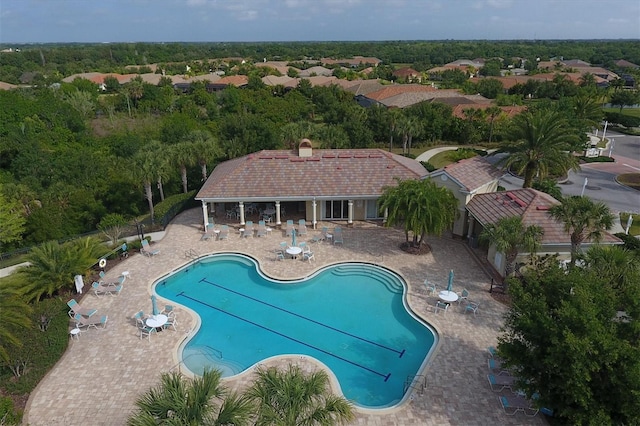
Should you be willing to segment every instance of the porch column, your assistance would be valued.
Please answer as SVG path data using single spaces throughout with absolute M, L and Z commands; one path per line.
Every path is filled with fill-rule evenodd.
M 315 230 L 317 227 L 317 217 L 316 206 L 317 206 L 315 197 L 314 197 L 312 202 L 313 218 L 312 216 L 313 229 Z
M 281 224 L 281 216 L 280 207 L 280 203 L 279 201 L 275 201 L 276 219 L 276 226 L 280 226 Z
M 240 225 L 243 226 L 245 225 L 245 217 L 244 204 L 241 200 L 239 203 L 240 222 Z
M 348 226 L 352 225 L 353 223 L 353 200 L 348 200 Z
M 208 228 L 208 219 L 207 202 L 204 200 L 202 200 L 202 207 L 204 222 L 204 232 L 206 232 Z

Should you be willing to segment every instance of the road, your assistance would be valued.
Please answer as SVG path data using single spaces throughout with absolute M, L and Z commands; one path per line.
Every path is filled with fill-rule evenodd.
M 559 185 L 564 195 L 582 195 L 584 186 L 584 195 L 605 203 L 615 212 L 631 212 L 640 214 L 640 192 L 619 184 L 614 180 L 618 174 L 640 172 L 640 137 L 625 135 L 613 132 L 608 132 L 607 137 L 615 141 L 602 152 L 607 156 L 611 147 L 611 156 L 617 160 L 613 163 L 598 163 L 582 164 L 580 172 L 570 172 L 566 183 Z M 508 190 L 522 188 L 522 180 L 510 175 L 506 175 L 500 180 L 500 184 Z M 487 157 L 493 163 L 496 157 Z M 585 177 L 587 182 L 585 187 Z

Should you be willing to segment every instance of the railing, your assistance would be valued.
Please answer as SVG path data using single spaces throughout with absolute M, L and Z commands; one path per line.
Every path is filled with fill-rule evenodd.
M 422 396 L 426 387 L 426 376 L 422 375 L 418 375 L 414 376 L 408 376 L 404 384 L 403 391 L 403 395 L 410 389 L 416 389 L 418 393 Z

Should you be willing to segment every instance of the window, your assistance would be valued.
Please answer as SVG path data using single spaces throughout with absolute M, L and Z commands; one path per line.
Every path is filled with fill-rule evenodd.
M 327 200 L 324 207 L 325 209 L 324 213 L 325 215 L 325 219 L 348 219 L 348 200 Z

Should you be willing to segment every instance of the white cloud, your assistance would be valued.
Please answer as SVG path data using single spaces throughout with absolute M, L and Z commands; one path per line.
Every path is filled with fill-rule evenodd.
M 487 5 L 491 7 L 498 8 L 507 8 L 511 7 L 512 3 L 512 0 L 487 0 Z

